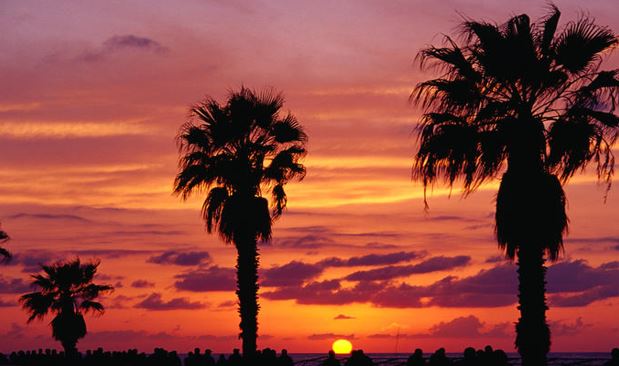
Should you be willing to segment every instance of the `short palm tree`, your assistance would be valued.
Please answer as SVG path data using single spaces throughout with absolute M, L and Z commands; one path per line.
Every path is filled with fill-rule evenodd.
M 93 284 L 93 280 L 100 262 L 81 263 L 79 259 L 48 265 L 42 265 L 42 274 L 33 275 L 34 280 L 31 285 L 39 290 L 23 295 L 20 299 L 22 306 L 30 315 L 28 323 L 38 318 L 42 320 L 48 313 L 52 313 L 54 317 L 51 322 L 53 338 L 61 342 L 67 356 L 73 355 L 77 352 L 76 345 L 78 341 L 86 335 L 87 331 L 83 313 L 91 312 L 99 315 L 104 312 L 104 307 L 100 302 L 94 301 L 102 294 L 113 291 L 113 286 Z
M 11 258 L 11 253 L 6 249 L 0 246 L 0 257 L 4 257 L 2 258 L 8 260 Z M 6 232 L 2 230 L 0 230 L 0 244 L 3 244 L 9 240 L 10 238 Z
M 465 196 L 483 183 L 502 176 L 496 200 L 496 232 L 499 245 L 510 259 L 518 258 L 520 320 L 516 325 L 517 337 L 515 343 L 521 355 L 524 366 L 538 366 L 546 364 L 546 355 L 550 347 L 550 332 L 546 321 L 545 276 L 545 259 L 556 260 L 561 251 L 568 222 L 562 184 L 593 161 L 598 177 L 610 184 L 614 163 L 612 148 L 618 133 L 619 117 L 614 113 L 619 93 L 619 70 L 600 71 L 602 57 L 617 45 L 617 39 L 610 29 L 596 25 L 592 19 L 584 17 L 558 28 L 560 13 L 553 5 L 548 15 L 534 24 L 526 14 L 515 16 L 502 24 L 466 20 L 462 25 L 463 35 L 461 44 L 447 36 L 443 47 L 431 46 L 420 51 L 418 58 L 423 69 L 432 68 L 441 73 L 440 77 L 417 84 L 410 99 L 425 109 L 418 129 L 419 145 L 413 168 L 413 176 L 427 187 L 440 180 L 452 186 L 458 179 L 463 183 Z
M 208 231 L 216 230 L 224 241 L 235 245 L 237 252 L 237 295 L 239 300 L 240 326 L 244 357 L 253 358 L 256 352 L 258 303 L 258 241 L 270 241 L 272 221 L 282 214 L 287 202 L 284 185 L 291 180 L 304 178 L 306 168 L 298 161 L 306 154 L 305 145 L 307 138 L 302 127 L 292 114 L 280 114 L 284 101 L 282 95 L 269 92 L 258 93 L 246 88 L 231 93 L 225 105 L 221 105 L 214 99 L 208 98 L 191 109 L 190 121 L 182 126 L 178 138 L 180 157 L 180 171 L 175 180 L 175 193 L 186 199 L 193 193 L 208 192 L 202 208 L 202 215 Z M 272 211 L 269 213 L 268 200 L 262 196 L 268 192 L 272 195 Z

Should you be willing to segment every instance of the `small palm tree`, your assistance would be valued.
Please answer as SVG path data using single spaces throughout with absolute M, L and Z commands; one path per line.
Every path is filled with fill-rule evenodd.
M 0 257 L 3 257 L 3 260 L 10 260 L 11 256 L 11 253 L 6 249 L 0 246 Z M 10 238 L 6 232 L 2 230 L 0 230 L 0 244 L 3 244 L 9 240 Z
M 93 280 L 100 262 L 81 263 L 79 259 L 66 262 L 61 262 L 51 265 L 42 265 L 43 273 L 31 276 L 35 279 L 31 284 L 39 290 L 20 297 L 21 306 L 30 314 L 28 323 L 38 318 L 42 320 L 50 311 L 54 316 L 51 322 L 53 338 L 61 342 L 67 356 L 72 356 L 77 352 L 76 345 L 79 339 L 83 338 L 87 332 L 85 320 L 82 314 L 90 312 L 100 315 L 104 313 L 104 306 L 99 302 L 95 301 L 100 295 L 112 291 L 113 286 L 93 284 Z
M 418 57 L 422 68 L 431 67 L 441 72 L 441 77 L 419 83 L 410 98 L 425 109 L 418 131 L 420 143 L 413 168 L 413 176 L 427 187 L 439 180 L 444 180 L 451 186 L 460 178 L 466 195 L 485 182 L 502 176 L 496 200 L 496 232 L 499 245 L 510 259 L 518 258 L 520 320 L 516 325 L 517 337 L 515 343 L 521 355 L 524 366 L 546 365 L 546 355 L 550 347 L 550 332 L 546 321 L 545 276 L 545 259 L 556 260 L 561 252 L 568 221 L 565 209 L 565 197 L 562 184 L 591 162 L 595 163 L 598 178 L 610 183 L 614 165 L 612 146 L 618 135 L 619 117 L 614 113 L 619 93 L 619 70 L 600 71 L 602 57 L 617 45 L 617 39 L 610 29 L 596 25 L 592 19 L 586 17 L 570 22 L 558 31 L 560 12 L 554 5 L 548 15 L 534 24 L 526 14 L 515 16 L 502 25 L 468 20 L 462 24 L 463 38 L 462 45 L 447 36 L 444 47 L 429 47 L 420 51 Z
M 294 179 L 303 179 L 306 170 L 299 160 L 306 154 L 305 145 L 307 137 L 301 126 L 292 114 L 280 114 L 284 101 L 282 95 L 269 92 L 258 93 L 243 87 L 240 91 L 231 93 L 225 105 L 220 105 L 216 100 L 208 98 L 191 109 L 190 121 L 182 126 L 178 138 L 180 157 L 180 171 L 175 180 L 175 193 L 186 199 L 193 193 L 208 192 L 202 208 L 202 216 L 205 221 L 208 232 L 217 231 L 225 242 L 234 244 L 237 251 L 237 294 L 239 301 L 240 325 L 244 356 L 252 360 L 256 351 L 258 303 L 258 270 L 259 260 L 257 242 L 270 240 L 272 222 L 282 214 L 287 202 L 284 185 Z M 268 192 L 272 195 L 272 211 L 269 213 L 268 202 L 262 195 Z

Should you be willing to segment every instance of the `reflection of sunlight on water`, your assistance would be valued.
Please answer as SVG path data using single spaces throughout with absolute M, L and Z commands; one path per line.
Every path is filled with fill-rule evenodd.
M 603 366 L 609 359 L 608 353 L 590 353 L 550 353 L 548 356 L 548 366 Z M 369 353 L 368 356 L 371 357 L 376 365 L 393 366 L 400 366 L 405 364 L 410 354 L 402 353 Z M 291 354 L 296 366 L 320 366 L 326 358 L 324 354 Z M 515 366 L 520 365 L 519 358 L 517 353 L 508 353 L 510 365 Z M 462 359 L 462 354 L 458 353 L 447 353 L 447 355 L 453 362 Z M 348 357 L 345 355 L 338 355 L 336 358 L 340 360 L 343 364 Z M 424 354 L 424 358 L 428 359 L 432 354 Z

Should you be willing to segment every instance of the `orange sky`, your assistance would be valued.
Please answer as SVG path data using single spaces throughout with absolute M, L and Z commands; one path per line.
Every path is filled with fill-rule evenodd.
M 433 190 L 430 213 L 424 213 L 420 186 L 410 181 L 411 159 L 416 147 L 412 132 L 419 112 L 407 103 L 414 83 L 427 77 L 411 63 L 417 51 L 426 44 L 440 42 L 441 33 L 453 33 L 463 14 L 476 18 L 501 20 L 524 11 L 536 17 L 544 13 L 543 1 L 521 1 L 516 5 L 500 1 L 337 1 L 208 1 L 172 3 L 163 1 L 101 2 L 60 1 L 53 5 L 26 1 L 0 2 L 0 184 L 0 222 L 13 239 L 8 245 L 16 254 L 13 265 L 0 267 L 0 350 L 54 346 L 46 321 L 26 326 L 26 316 L 15 304 L 37 263 L 75 256 L 102 259 L 100 282 L 116 284 L 117 290 L 103 302 L 109 307 L 104 317 L 88 320 L 90 334 L 78 345 L 149 349 L 157 345 L 184 350 L 199 346 L 225 352 L 239 345 L 233 286 L 234 249 L 206 233 L 199 216 L 200 199 L 183 202 L 171 195 L 177 157 L 174 136 L 187 115 L 187 107 L 207 95 L 222 99 L 230 89 L 243 85 L 254 88 L 271 87 L 284 91 L 288 107 L 306 127 L 310 138 L 306 180 L 288 186 L 289 210 L 275 225 L 273 243 L 263 247 L 259 346 L 286 347 L 292 352 L 324 352 L 336 337 L 350 338 L 355 346 L 371 352 L 387 352 L 400 351 L 421 347 L 430 350 L 443 346 L 454 353 L 469 345 L 480 347 L 488 343 L 513 351 L 515 267 L 501 260 L 493 236 L 494 183 L 465 199 L 441 186 Z M 604 204 L 604 190 L 589 172 L 574 178 L 567 188 L 571 225 L 564 256 L 549 272 L 550 319 L 554 351 L 607 351 L 619 337 L 616 308 L 619 304 L 619 242 L 617 190 L 613 190 Z M 557 1 L 566 22 L 586 10 L 601 23 L 619 31 L 618 9 L 612 0 L 588 2 Z M 606 68 L 619 67 L 619 55 L 608 58 Z

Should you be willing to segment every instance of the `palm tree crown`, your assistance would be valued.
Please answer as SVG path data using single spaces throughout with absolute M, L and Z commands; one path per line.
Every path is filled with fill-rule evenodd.
M 80 258 L 66 262 L 62 262 L 42 266 L 43 273 L 34 275 L 32 285 L 39 290 L 23 295 L 20 299 L 22 306 L 30 314 L 28 322 L 38 319 L 42 319 L 49 313 L 56 314 L 51 323 L 54 338 L 62 342 L 68 352 L 73 350 L 78 339 L 84 337 L 86 333 L 86 326 L 82 314 L 91 312 L 95 314 L 103 314 L 104 306 L 99 302 L 95 301 L 100 295 L 112 291 L 114 287 L 107 285 L 98 285 L 93 282 L 100 262 L 81 263 Z
M 290 180 L 304 178 L 305 168 L 298 160 L 306 154 L 304 144 L 308 138 L 293 114 L 280 115 L 284 100 L 281 95 L 268 92 L 257 94 L 246 87 L 230 95 L 226 105 L 221 105 L 210 97 L 192 108 L 190 120 L 181 129 L 178 139 L 181 153 L 180 170 L 175 180 L 175 192 L 186 198 L 196 191 L 209 191 L 202 211 L 209 233 L 216 224 L 216 229 L 226 242 L 233 242 L 235 233 L 240 229 L 247 230 L 249 224 L 262 240 L 268 240 L 271 235 L 271 220 L 280 216 L 287 202 L 284 186 Z M 254 200 L 255 208 L 249 211 L 267 213 L 243 219 L 245 199 L 259 196 L 266 191 L 271 193 L 273 204 L 272 215 L 268 213 L 267 203 L 262 200 Z
M 426 108 L 419 129 L 420 144 L 413 169 L 413 177 L 422 181 L 425 188 L 441 179 L 451 185 L 460 178 L 463 182 L 465 195 L 475 190 L 480 184 L 498 177 L 506 165 L 508 174 L 503 177 L 504 189 L 509 189 L 510 175 L 529 174 L 536 170 L 540 173 L 537 186 L 554 195 L 554 202 L 548 202 L 548 206 L 555 206 L 555 219 L 552 234 L 545 238 L 547 254 L 555 260 L 562 246 L 562 232 L 567 228 L 567 216 L 559 217 L 564 199 L 561 184 L 593 161 L 599 178 L 610 184 L 614 165 L 612 146 L 617 139 L 619 119 L 615 112 L 619 89 L 619 70 L 601 71 L 602 57 L 616 46 L 618 41 L 610 29 L 596 25 L 590 18 L 584 17 L 569 23 L 558 32 L 560 13 L 553 5 L 550 13 L 538 23 L 532 23 L 527 15 L 515 16 L 502 25 L 467 20 L 462 25 L 463 45 L 446 36 L 445 47 L 427 47 L 417 55 L 422 68 L 434 68 L 443 73 L 440 77 L 417 84 L 410 99 Z M 506 225 L 497 207 L 497 235 L 500 244 L 507 249 L 507 255 L 513 259 L 516 251 L 514 237 L 517 225 Z

